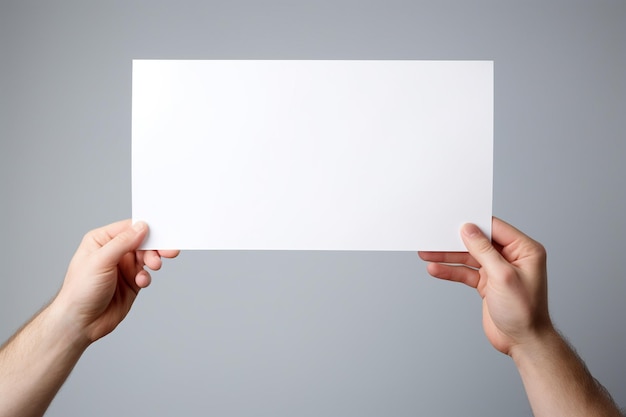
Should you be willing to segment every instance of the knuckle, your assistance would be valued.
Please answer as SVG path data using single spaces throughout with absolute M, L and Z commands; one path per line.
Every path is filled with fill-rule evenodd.
M 124 245 L 129 244 L 132 239 L 132 238 L 131 234 L 127 232 L 123 232 L 123 233 L 118 234 L 115 238 L 119 243 Z
M 86 244 L 94 242 L 101 246 L 103 245 L 111 239 L 106 232 L 106 231 L 101 228 L 98 228 L 91 230 L 84 235 L 81 243 Z
M 482 238 L 476 242 L 476 249 L 481 253 L 489 253 L 495 250 L 495 249 L 489 240 L 485 238 Z
M 97 240 L 97 234 L 98 230 L 96 229 L 92 230 L 91 230 L 83 235 L 82 242 L 84 243 L 93 240 Z
M 547 251 L 543 244 L 540 243 L 536 241 L 533 240 L 529 242 L 528 243 L 527 251 L 535 256 L 542 261 L 545 261 L 547 258 Z

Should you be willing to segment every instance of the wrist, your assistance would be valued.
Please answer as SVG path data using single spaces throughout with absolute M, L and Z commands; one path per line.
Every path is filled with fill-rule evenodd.
M 65 348 L 75 353 L 82 354 L 91 343 L 91 341 L 85 331 L 73 317 L 69 309 L 61 302 L 56 299 L 46 308 L 45 312 L 51 327 L 60 337 Z
M 564 344 L 564 340 L 558 331 L 551 325 L 544 328 L 540 329 L 531 337 L 511 347 L 509 354 L 515 363 L 518 369 L 522 369 L 529 364 L 536 364 L 547 358 L 551 357 L 552 353 L 560 348 Z

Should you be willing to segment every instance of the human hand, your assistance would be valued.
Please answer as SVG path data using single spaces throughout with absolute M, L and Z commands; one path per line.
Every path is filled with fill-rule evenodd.
M 494 217 L 492 224 L 492 233 L 493 243 L 473 224 L 465 224 L 461 230 L 462 239 L 469 252 L 419 252 L 419 256 L 428 263 L 427 270 L 433 277 L 463 283 L 476 289 L 483 300 L 483 327 L 489 341 L 500 352 L 510 355 L 515 346 L 535 341 L 544 334 L 554 330 L 548 313 L 546 252 L 543 246 L 504 221 Z
M 148 233 L 148 225 L 142 222 L 138 222 L 131 226 L 131 220 L 124 220 L 93 230 L 86 234 L 70 263 L 62 288 L 52 304 L 63 311 L 63 316 L 79 334 L 80 339 L 87 345 L 111 332 L 124 318 L 130 309 L 140 289 L 147 287 L 151 282 L 150 274 L 144 267 L 157 271 L 162 265 L 162 257 L 173 258 L 179 254 L 178 250 L 145 251 L 137 249 Z

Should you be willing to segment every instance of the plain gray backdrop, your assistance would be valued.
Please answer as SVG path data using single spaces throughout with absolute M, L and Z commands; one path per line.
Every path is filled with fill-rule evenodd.
M 494 212 L 545 244 L 549 252 L 550 298 L 552 318 L 622 407 L 626 405 L 626 291 L 624 259 L 626 151 L 626 2 L 622 1 L 272 1 L 33 2 L 0 1 L 0 225 L 1 237 L 0 339 L 6 339 L 57 292 L 72 254 L 87 230 L 131 215 L 130 175 L 131 59 L 486 59 L 495 61 L 495 125 Z M 48 416 L 290 416 L 531 416 L 520 379 L 511 360 L 490 347 L 481 328 L 481 300 L 473 289 L 429 278 L 416 253 L 308 252 L 204 252 L 186 252 L 166 265 L 115 332 L 88 349 L 49 410 Z

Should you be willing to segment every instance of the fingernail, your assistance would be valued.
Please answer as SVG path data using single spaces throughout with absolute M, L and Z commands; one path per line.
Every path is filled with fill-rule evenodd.
M 481 233 L 480 229 L 475 225 L 470 223 L 466 224 L 462 227 L 462 233 L 466 236 L 472 238 L 479 236 Z
M 142 221 L 139 221 L 135 223 L 132 226 L 135 231 L 140 232 L 146 229 L 147 225 L 146 223 Z

